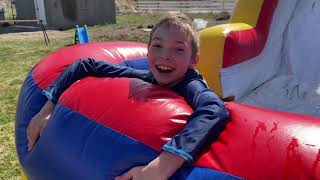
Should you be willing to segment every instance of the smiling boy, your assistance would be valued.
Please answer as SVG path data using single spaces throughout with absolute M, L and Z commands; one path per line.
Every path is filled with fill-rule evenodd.
M 64 90 L 68 88 L 72 83 L 84 77 L 90 76 L 101 77 L 119 77 L 138 78 L 151 83 L 170 88 L 184 97 L 193 110 L 193 112 L 188 119 L 186 127 L 163 146 L 163 151 L 160 155 L 145 166 L 135 167 L 120 176 L 116 177 L 117 180 L 137 179 L 142 180 L 146 179 L 160 180 L 167 179 L 172 175 L 186 162 L 192 162 L 209 143 L 216 138 L 224 128 L 228 118 L 228 113 L 223 103 L 217 95 L 209 89 L 203 78 L 195 69 L 199 59 L 199 40 L 197 32 L 193 23 L 189 18 L 183 15 L 171 15 L 159 21 L 155 26 L 151 32 L 148 44 L 148 53 L 147 58 L 149 66 L 149 71 L 145 70 L 139 70 L 92 59 L 82 59 L 70 65 L 44 92 L 49 99 L 41 110 L 31 121 L 27 129 L 28 149 L 30 151 L 40 135 L 48 120 L 56 102 Z

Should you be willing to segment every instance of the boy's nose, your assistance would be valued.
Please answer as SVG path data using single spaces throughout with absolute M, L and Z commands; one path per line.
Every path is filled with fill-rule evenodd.
M 165 60 L 170 60 L 172 57 L 172 52 L 167 50 L 163 50 L 161 54 L 161 58 Z

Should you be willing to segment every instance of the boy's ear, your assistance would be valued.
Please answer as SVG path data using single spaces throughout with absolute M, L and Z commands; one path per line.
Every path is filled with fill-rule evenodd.
M 189 67 L 191 69 L 195 68 L 197 65 L 199 61 L 200 57 L 199 51 L 198 53 L 196 53 L 195 57 L 191 59 L 191 61 Z

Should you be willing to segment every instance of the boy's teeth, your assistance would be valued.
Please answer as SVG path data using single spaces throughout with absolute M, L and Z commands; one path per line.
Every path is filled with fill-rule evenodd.
M 173 70 L 173 68 L 167 66 L 159 65 L 158 64 L 158 68 L 162 70 Z

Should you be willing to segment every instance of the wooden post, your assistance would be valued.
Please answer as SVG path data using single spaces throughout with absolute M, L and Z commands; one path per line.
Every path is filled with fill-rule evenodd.
M 15 1 L 16 0 L 12 0 L 11 3 L 11 7 L 12 19 L 15 20 L 16 19 L 13 8 L 13 5 L 16 10 Z
M 5 12 L 4 8 L 0 8 L 0 20 L 5 20 Z
M 222 0 L 222 8 L 223 6 L 222 10 L 224 13 L 225 9 L 225 0 Z

